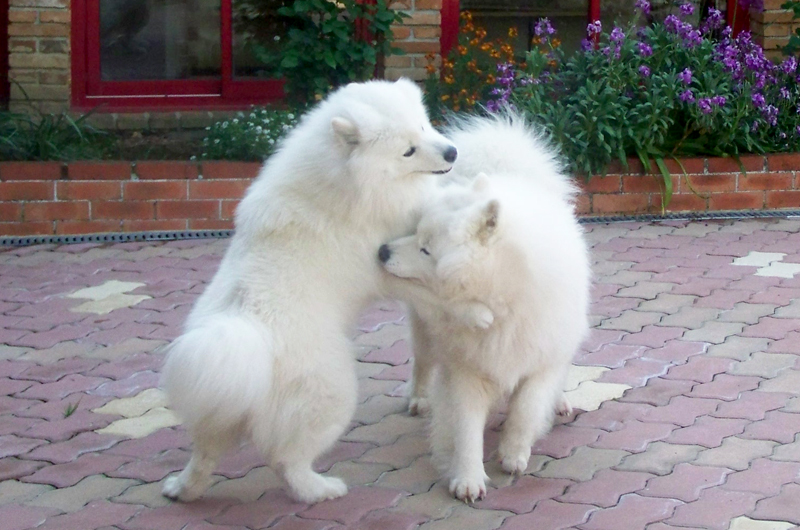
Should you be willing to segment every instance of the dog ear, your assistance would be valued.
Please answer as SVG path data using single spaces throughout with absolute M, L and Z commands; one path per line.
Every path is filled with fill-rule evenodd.
M 478 239 L 481 243 L 486 244 L 494 234 L 497 228 L 500 205 L 498 201 L 493 199 L 489 201 L 480 208 L 477 219 L 475 233 Z
M 489 184 L 489 178 L 487 174 L 481 171 L 475 178 L 472 183 L 472 190 L 476 192 L 482 192 L 488 188 Z
M 331 121 L 331 127 L 335 134 L 348 145 L 358 145 L 360 138 L 359 131 L 357 126 L 354 122 L 342 117 L 334 117 Z
M 395 86 L 401 90 L 408 97 L 413 100 L 420 100 L 422 97 L 422 92 L 418 85 L 412 81 L 406 78 L 401 78 L 395 81 Z

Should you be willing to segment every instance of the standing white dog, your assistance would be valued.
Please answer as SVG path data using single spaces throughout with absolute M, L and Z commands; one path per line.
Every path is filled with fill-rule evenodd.
M 521 474 L 527 467 L 532 444 L 550 429 L 555 409 L 568 406 L 562 395 L 565 375 L 576 351 L 589 329 L 587 316 L 590 270 L 586 246 L 573 212 L 574 189 L 553 156 L 519 118 L 474 119 L 463 124 L 449 135 L 461 152 L 453 174 L 475 181 L 469 186 L 452 185 L 427 207 L 414 235 L 401 238 L 381 247 L 378 255 L 388 273 L 405 280 L 405 298 L 414 305 L 422 320 L 415 344 L 415 377 L 411 403 L 419 408 L 429 394 L 432 408 L 432 440 L 434 459 L 446 468 L 451 492 L 459 499 L 472 501 L 486 494 L 483 460 L 483 432 L 491 406 L 505 394 L 511 397 L 498 451 L 504 471 Z M 489 170 L 491 177 L 476 173 Z
M 454 145 L 431 127 L 417 85 L 404 79 L 395 83 L 380 81 L 349 85 L 338 90 L 301 120 L 251 186 L 236 213 L 236 233 L 217 273 L 189 316 L 184 333 L 170 345 L 162 380 L 172 407 L 180 415 L 194 443 L 190 464 L 177 476 L 167 480 L 162 491 L 167 497 L 189 501 L 201 495 L 210 484 L 210 477 L 221 454 L 249 437 L 285 481 L 291 494 L 298 500 L 311 503 L 344 495 L 348 489 L 342 480 L 313 472 L 312 461 L 332 445 L 349 423 L 356 404 L 357 386 L 354 355 L 348 338 L 363 307 L 382 293 L 381 272 L 373 252 L 382 242 L 413 230 L 415 211 L 433 183 L 430 174 L 449 171 L 457 155 Z

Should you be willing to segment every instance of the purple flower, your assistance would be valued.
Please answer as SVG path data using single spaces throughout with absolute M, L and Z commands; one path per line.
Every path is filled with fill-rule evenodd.
M 610 34 L 609 39 L 611 42 L 620 43 L 625 39 L 625 35 L 623 31 L 620 27 L 615 26 Z
M 644 77 L 649 77 L 651 73 L 650 69 L 645 65 L 641 65 L 638 70 L 640 74 Z
M 751 126 L 752 131 L 757 131 L 759 127 L 759 125 L 758 121 L 754 121 Z
M 697 105 L 703 114 L 708 114 L 712 112 L 711 100 L 708 98 L 702 98 L 697 101 Z
M 652 56 L 653 52 L 653 50 L 651 46 L 646 43 L 642 42 L 638 42 L 638 48 L 639 54 L 643 57 L 648 57 Z
M 667 30 L 672 33 L 678 33 L 679 29 L 682 27 L 683 23 L 679 20 L 677 16 L 671 14 L 664 18 L 664 25 Z
M 785 74 L 790 75 L 794 74 L 796 72 L 798 64 L 797 60 L 794 56 L 790 56 L 781 63 L 780 68 Z
M 588 24 L 587 29 L 587 33 L 590 38 L 595 35 L 599 35 L 602 31 L 602 26 L 601 21 L 597 20 Z
M 649 15 L 651 12 L 651 3 L 647 0 L 636 0 L 635 4 L 635 8 L 641 11 L 645 15 Z
M 678 77 L 684 84 L 689 85 L 692 81 L 692 72 L 689 68 L 685 68 L 682 72 L 678 74 Z
M 687 3 L 680 5 L 679 9 L 682 16 L 689 16 L 693 14 L 694 12 L 694 6 L 688 3 Z
M 788 100 L 791 99 L 791 94 L 789 90 L 785 87 L 781 87 L 780 90 L 780 96 L 784 99 Z
M 724 96 L 715 96 L 711 98 L 711 103 L 716 106 L 720 107 L 725 105 L 727 101 L 726 97 Z
M 534 28 L 534 32 L 536 36 L 551 35 L 555 34 L 555 30 L 547 17 L 540 19 L 537 23 Z
M 796 128 L 796 132 L 799 137 L 800 135 L 800 126 L 799 124 Z
M 764 97 L 762 94 L 758 93 L 754 93 L 751 97 L 752 103 L 753 103 L 755 107 L 760 108 L 764 106 L 766 102 Z
M 724 20 L 721 11 L 711 7 L 708 12 L 708 16 L 703 23 L 701 30 L 705 33 L 715 30 L 723 26 Z
M 581 46 L 581 50 L 585 52 L 587 52 L 593 50 L 594 46 L 592 41 L 588 39 L 584 38 L 585 39 L 582 39 L 580 44 Z
M 772 105 L 768 105 L 762 110 L 762 114 L 763 114 L 767 122 L 772 126 L 777 126 L 778 111 L 779 113 L 778 108 Z
M 680 94 L 679 97 L 680 101 L 685 102 L 693 102 L 695 99 L 693 94 L 691 90 L 686 90 Z
M 686 46 L 690 48 L 701 45 L 703 40 L 702 37 L 702 33 L 698 30 L 691 30 L 683 36 L 683 41 Z

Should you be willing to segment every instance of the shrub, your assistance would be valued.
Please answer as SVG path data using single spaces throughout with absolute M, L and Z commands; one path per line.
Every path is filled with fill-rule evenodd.
M 29 114 L 0 111 L 0 160 L 34 161 L 55 160 L 96 159 L 102 158 L 109 153 L 111 139 L 106 133 L 95 128 L 87 122 L 88 114 L 75 118 L 66 113 L 56 114 L 47 114 L 43 113 Z
M 279 142 L 297 122 L 296 113 L 288 110 L 260 109 L 253 108 L 249 113 L 240 113 L 239 117 L 217 122 L 206 128 L 207 135 L 203 140 L 203 151 L 200 158 L 216 160 L 240 160 L 263 161 L 273 153 Z
M 790 37 L 788 44 L 782 50 L 785 55 L 796 55 L 800 50 L 800 28 L 798 28 Z M 781 9 L 792 10 L 793 12 L 793 21 L 800 21 L 800 0 L 791 0 L 781 5 Z

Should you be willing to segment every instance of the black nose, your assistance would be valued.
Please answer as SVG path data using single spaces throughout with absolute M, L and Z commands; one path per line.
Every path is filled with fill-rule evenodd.
M 386 263 L 389 259 L 391 255 L 391 251 L 388 245 L 384 244 L 379 248 L 378 255 L 379 259 L 382 263 Z
M 456 148 L 457 147 L 451 146 L 444 152 L 443 156 L 444 160 L 449 163 L 453 163 L 456 160 L 458 152 Z

